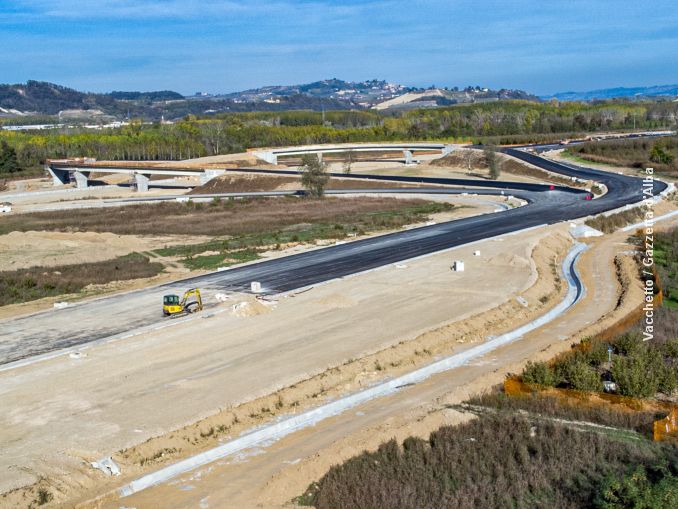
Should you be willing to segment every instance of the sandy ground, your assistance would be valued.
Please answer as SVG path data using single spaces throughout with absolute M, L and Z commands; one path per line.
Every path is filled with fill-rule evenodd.
M 0 236 L 0 265 L 3 270 L 14 270 L 36 266 L 47 267 L 103 261 L 134 252 L 141 252 L 179 244 L 190 244 L 207 241 L 209 237 L 171 236 L 147 236 L 119 235 L 111 233 L 77 232 L 30 232 L 13 232 Z
M 368 403 L 322 423 L 311 429 L 298 432 L 267 448 L 247 451 L 238 457 L 225 459 L 171 481 L 122 500 L 125 504 L 141 508 L 160 507 L 281 507 L 303 492 L 310 482 L 320 478 L 331 466 L 365 450 L 373 450 L 382 442 L 394 437 L 400 441 L 410 435 L 425 437 L 443 424 L 455 424 L 470 418 L 448 407 L 501 382 L 507 372 L 519 372 L 527 359 L 548 359 L 559 352 L 569 349 L 571 342 L 603 330 L 642 303 L 642 288 L 636 277 L 636 267 L 628 255 L 622 254 L 630 248 L 625 242 L 627 234 L 617 233 L 590 242 L 590 249 L 583 255 L 578 267 L 587 288 L 587 294 L 572 310 L 550 324 L 529 334 L 518 342 L 501 348 L 475 361 L 386 398 Z M 619 255 L 624 272 L 621 277 L 634 282 L 627 286 L 619 303 L 620 287 L 612 262 Z M 116 507 L 113 502 L 103 507 Z
M 535 286 L 536 274 L 529 257 L 532 248 L 552 227 L 520 236 L 509 236 L 413 261 L 400 268 L 393 266 L 316 287 L 310 291 L 282 299 L 270 306 L 252 302 L 234 314 L 232 307 L 237 299 L 223 306 L 221 313 L 152 333 L 88 349 L 86 358 L 59 358 L 0 374 L 0 405 L 11 410 L 0 417 L 0 444 L 4 450 L 0 464 L 3 491 L 46 477 L 65 492 L 80 491 L 103 480 L 83 463 L 134 445 L 246 401 L 266 395 L 363 356 L 399 345 L 401 341 L 416 338 L 444 325 L 462 334 L 451 342 L 457 349 L 483 338 L 485 331 L 447 325 L 505 303 L 498 316 L 493 315 L 485 325 L 504 328 L 521 319 L 521 307 L 510 296 Z M 411 358 L 434 355 L 443 338 L 433 331 L 419 348 L 429 351 L 409 351 Z M 373 364 L 356 372 L 350 386 L 358 387 L 378 377 L 380 370 Z M 119 458 L 128 476 L 143 470 L 132 454 L 129 459 Z M 448 269 L 453 257 L 467 260 L 466 273 L 455 273 Z M 406 369 L 387 351 L 382 363 L 393 362 L 393 369 Z M 535 296 L 530 312 L 543 307 Z M 471 252 L 480 248 L 483 256 L 473 257 Z M 185 450 L 192 444 L 185 442 L 180 449 Z

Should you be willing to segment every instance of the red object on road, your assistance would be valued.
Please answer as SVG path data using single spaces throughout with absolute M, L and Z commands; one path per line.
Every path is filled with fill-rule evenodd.
M 592 200 L 593 199 L 593 195 L 589 194 L 587 194 L 585 199 L 588 201 Z
M 554 190 L 555 188 L 555 187 L 553 184 L 549 186 L 550 191 L 551 190 Z

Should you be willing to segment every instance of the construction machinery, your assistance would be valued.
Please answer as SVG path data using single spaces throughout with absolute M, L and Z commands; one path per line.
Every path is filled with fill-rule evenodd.
M 183 314 L 190 314 L 190 313 L 203 310 L 203 304 L 199 288 L 193 288 L 186 291 L 180 300 L 179 295 L 165 295 L 163 298 L 163 316 L 175 316 Z

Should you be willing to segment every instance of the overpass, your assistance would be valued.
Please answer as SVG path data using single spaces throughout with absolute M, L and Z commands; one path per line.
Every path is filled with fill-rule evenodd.
M 199 176 L 201 185 L 224 173 L 227 169 L 209 169 L 191 168 L 130 166 L 110 167 L 96 165 L 92 163 L 82 163 L 71 160 L 48 161 L 45 166 L 46 171 L 51 175 L 54 186 L 65 185 L 75 180 L 77 187 L 83 189 L 88 187 L 90 173 L 119 174 L 126 174 L 134 178 L 138 191 L 148 191 L 150 175 L 158 175 L 192 177 Z
M 357 143 L 318 145 L 312 145 L 296 147 L 261 149 L 251 150 L 250 152 L 259 158 L 271 164 L 278 164 L 278 157 L 294 156 L 310 154 L 316 154 L 320 159 L 324 154 L 335 153 L 358 152 L 403 152 L 406 164 L 413 164 L 413 153 L 418 152 L 440 151 L 443 156 L 448 155 L 457 146 L 452 144 L 423 142 L 419 143 L 415 142 L 400 142 L 398 143 Z

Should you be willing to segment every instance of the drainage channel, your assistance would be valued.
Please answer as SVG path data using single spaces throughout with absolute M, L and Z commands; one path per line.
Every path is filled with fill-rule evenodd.
M 296 431 L 313 426 L 326 419 L 340 414 L 356 406 L 374 399 L 390 395 L 405 387 L 424 381 L 434 375 L 459 367 L 473 359 L 521 338 L 526 334 L 545 325 L 564 313 L 584 296 L 584 288 L 575 265 L 582 252 L 587 248 L 586 244 L 576 242 L 562 262 L 562 272 L 568 284 L 568 290 L 564 299 L 551 310 L 533 321 L 518 328 L 465 351 L 448 357 L 413 371 L 305 412 L 257 429 L 219 446 L 183 460 L 137 479 L 119 489 L 117 494 L 121 497 L 126 497 L 233 454 L 255 447 L 269 445 Z

